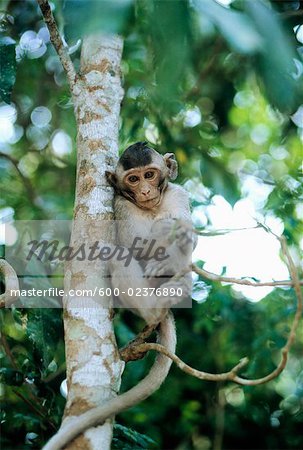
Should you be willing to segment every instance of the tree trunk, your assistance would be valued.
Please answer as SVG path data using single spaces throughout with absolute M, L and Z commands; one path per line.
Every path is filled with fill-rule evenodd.
M 122 48 L 122 40 L 116 36 L 93 35 L 85 38 L 82 46 L 80 75 L 73 88 L 73 99 L 78 131 L 77 144 L 78 149 L 76 194 L 71 244 L 77 246 L 83 243 L 87 246 L 97 241 L 111 241 L 111 227 L 107 227 L 107 221 L 113 218 L 112 202 L 113 196 L 112 189 L 108 187 L 105 177 L 105 169 L 112 169 L 118 159 L 118 133 L 120 104 L 123 97 L 120 74 L 120 67 Z M 69 419 L 105 402 L 117 394 L 124 365 L 119 356 L 112 324 L 112 314 L 109 297 L 84 296 L 75 298 L 67 294 L 71 289 L 93 289 L 106 286 L 102 274 L 103 268 L 100 261 L 82 261 L 72 260 L 66 268 L 65 277 L 65 308 L 64 317 L 67 375 L 68 395 L 63 426 Z M 105 450 L 110 448 L 112 436 L 112 421 L 108 420 L 104 425 L 88 430 L 66 447 L 72 449 L 100 449 Z

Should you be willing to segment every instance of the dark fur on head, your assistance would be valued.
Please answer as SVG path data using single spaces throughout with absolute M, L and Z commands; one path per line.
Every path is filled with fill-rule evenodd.
M 151 163 L 152 161 L 152 153 L 156 151 L 148 146 L 148 142 L 138 142 L 128 147 L 123 153 L 120 158 L 119 162 L 122 166 L 124 170 L 128 170 L 135 167 L 142 167 Z

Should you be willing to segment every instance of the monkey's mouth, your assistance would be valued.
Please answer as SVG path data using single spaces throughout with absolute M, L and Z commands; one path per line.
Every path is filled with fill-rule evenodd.
M 140 200 L 140 206 L 142 206 L 144 208 L 148 208 L 156 206 L 161 202 L 161 196 L 157 196 L 150 199 L 148 199 Z
M 141 201 L 141 203 L 144 203 L 154 201 L 159 199 L 159 196 L 157 196 L 152 198 L 146 199 Z

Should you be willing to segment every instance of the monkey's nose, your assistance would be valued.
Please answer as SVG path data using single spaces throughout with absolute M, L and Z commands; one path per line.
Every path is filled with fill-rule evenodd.
M 150 191 L 151 190 L 145 190 L 147 191 L 142 191 L 142 194 L 145 196 L 149 195 Z

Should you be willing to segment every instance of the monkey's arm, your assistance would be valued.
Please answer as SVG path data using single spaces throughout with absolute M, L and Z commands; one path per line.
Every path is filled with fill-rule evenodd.
M 109 401 L 104 405 L 94 408 L 76 417 L 70 418 L 48 442 L 43 448 L 43 450 L 58 450 L 64 447 L 77 436 L 92 427 L 102 424 L 106 419 L 119 413 L 133 406 L 147 398 L 159 388 L 165 379 L 169 371 L 172 361 L 162 354 L 158 354 L 154 363 L 150 371 L 146 377 L 135 386 L 128 391 L 116 397 Z M 159 328 L 158 342 L 168 349 L 170 352 L 174 353 L 176 345 L 176 336 L 174 320 L 170 312 L 162 321 Z
M 149 212 L 141 209 L 119 194 L 115 199 L 115 218 L 117 223 L 119 243 L 124 246 L 129 248 L 137 237 L 143 238 L 140 242 L 140 246 L 144 247 L 147 251 L 150 247 L 151 240 L 156 240 L 157 247 L 162 246 L 166 247 L 172 243 L 167 240 L 176 227 L 176 222 L 185 223 L 189 234 L 191 231 L 191 218 L 188 194 L 182 187 L 170 183 L 164 195 L 162 204 L 158 210 Z M 145 243 L 142 242 L 145 238 Z
M 177 185 L 171 185 L 168 194 L 165 198 L 163 210 L 158 219 L 153 223 L 151 235 L 160 243 L 164 236 L 166 240 L 166 253 L 169 257 L 164 260 L 159 260 L 153 259 L 148 262 L 145 268 L 145 275 L 149 278 L 160 276 L 174 275 L 181 272 L 185 269 L 190 266 L 192 253 L 197 241 L 197 236 L 193 231 L 192 226 L 188 195 L 186 191 L 181 187 Z
M 163 227 L 163 231 L 162 235 L 168 235 L 169 239 L 177 244 L 184 254 L 189 250 L 187 243 L 192 242 L 190 247 L 194 248 L 196 244 L 196 235 L 193 233 L 189 198 L 188 194 L 185 189 L 178 185 L 169 183 L 166 196 L 165 196 L 159 216 L 157 217 L 152 230 L 153 234 L 155 233 L 158 227 L 161 234 L 161 227 Z M 165 221 L 171 227 L 169 232 L 169 228 L 165 229 Z

